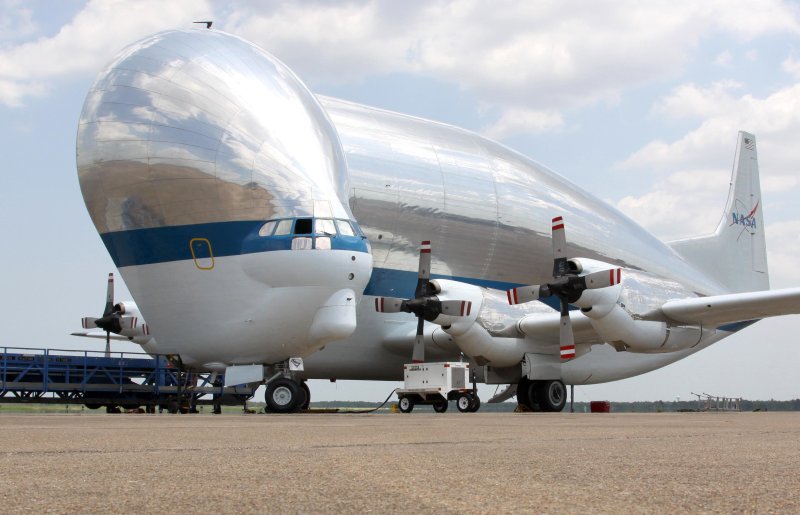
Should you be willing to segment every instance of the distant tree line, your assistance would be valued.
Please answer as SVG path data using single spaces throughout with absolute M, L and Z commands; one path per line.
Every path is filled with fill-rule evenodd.
M 702 411 L 706 402 L 694 400 L 688 401 L 657 401 L 611 402 L 611 411 L 619 413 L 635 412 L 642 413 L 673 412 L 684 411 Z M 741 400 L 741 411 L 800 411 L 800 398 L 786 401 L 770 400 Z M 380 402 L 326 401 L 324 402 L 312 402 L 310 407 L 320 409 L 346 408 L 361 409 L 370 409 L 379 406 Z M 491 404 L 485 403 L 481 405 L 480 412 L 513 412 L 516 408 L 516 402 L 502 402 L 504 403 Z M 574 402 L 574 412 L 582 413 L 590 411 L 589 402 Z M 414 411 L 432 411 L 431 406 L 417 406 Z M 393 401 L 383 407 L 389 409 Z M 451 403 L 450 410 L 456 410 L 455 406 Z M 565 411 L 569 411 L 570 407 L 568 402 Z M 259 403 L 247 403 L 252 406 Z

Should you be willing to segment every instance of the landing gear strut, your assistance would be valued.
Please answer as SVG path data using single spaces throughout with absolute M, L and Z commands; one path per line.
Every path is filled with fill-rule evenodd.
M 530 411 L 561 412 L 565 406 L 567 396 L 565 384 L 560 380 L 531 381 L 524 376 L 520 381 L 517 388 L 517 397 L 518 403 L 522 405 Z

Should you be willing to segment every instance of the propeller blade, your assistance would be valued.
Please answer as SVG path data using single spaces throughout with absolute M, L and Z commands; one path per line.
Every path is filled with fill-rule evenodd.
M 394 313 L 403 311 L 402 306 L 405 301 L 404 299 L 395 298 L 389 297 L 375 297 L 375 308 L 377 312 L 386 313 Z
M 120 318 L 120 327 L 121 331 L 136 329 L 138 321 L 138 317 L 132 316 L 124 316 Z
M 82 328 L 85 329 L 95 329 L 99 326 L 96 325 L 97 318 L 93 317 L 83 317 L 82 320 Z
M 419 267 L 419 279 L 429 280 L 430 275 L 431 253 L 431 242 L 427 240 L 421 242 L 420 250 Z
M 507 290 L 507 296 L 509 304 L 513 305 L 525 303 L 539 299 L 541 295 L 541 287 L 537 285 L 532 285 L 530 286 L 525 286 Z
M 582 277 L 585 281 L 586 289 L 594 289 L 608 287 L 621 283 L 621 268 L 616 268 L 592 273 Z
M 107 295 L 106 302 L 103 314 L 103 317 L 107 316 L 113 312 L 113 308 L 114 302 L 113 303 L 114 295 L 114 274 L 109 272 L 107 291 Z
M 562 312 L 560 322 L 560 329 L 559 333 L 560 339 L 560 356 L 562 361 L 566 361 L 576 357 L 574 338 L 570 316 L 564 308 L 566 307 L 566 303 L 562 303 Z
M 554 262 L 553 277 L 558 278 L 567 274 L 568 269 L 566 251 L 566 241 L 565 226 L 563 217 L 559 216 L 552 219 L 552 238 Z
M 471 301 L 455 300 L 447 300 L 445 301 L 441 301 L 441 313 L 450 316 L 469 316 L 471 311 L 472 303 Z
M 424 323 L 424 319 L 419 315 L 418 319 L 416 335 L 412 356 L 412 363 L 423 363 L 425 358 L 424 339 L 423 333 Z

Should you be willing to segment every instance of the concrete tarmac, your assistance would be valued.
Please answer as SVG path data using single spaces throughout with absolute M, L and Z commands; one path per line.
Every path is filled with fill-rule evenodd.
M 800 512 L 800 413 L 527 414 L 495 413 L 462 414 L 406 414 L 192 415 L 19 415 L 0 412 L 0 509 L 5 513 L 150 513 L 157 512 L 188 513 L 545 513 Z

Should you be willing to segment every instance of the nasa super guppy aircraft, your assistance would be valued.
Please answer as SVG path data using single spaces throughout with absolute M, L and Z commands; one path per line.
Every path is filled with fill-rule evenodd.
M 313 94 L 291 70 L 270 54 L 237 36 L 206 29 L 162 32 L 131 45 L 100 73 L 87 95 L 77 134 L 77 166 L 81 189 L 91 218 L 136 302 L 115 303 L 110 293 L 102 319 L 86 318 L 83 326 L 137 342 L 148 352 L 174 355 L 185 367 L 224 372 L 228 384 L 265 382 L 268 409 L 288 413 L 308 404 L 307 378 L 401 380 L 407 362 L 468 360 L 479 382 L 511 385 L 505 392 L 532 410 L 559 411 L 565 406 L 565 386 L 609 382 L 650 371 L 688 356 L 765 317 L 800 312 L 800 288 L 770 291 L 755 136 L 744 132 L 738 134 L 729 199 L 713 234 L 665 244 L 608 204 L 530 159 L 502 145 L 457 127 Z

